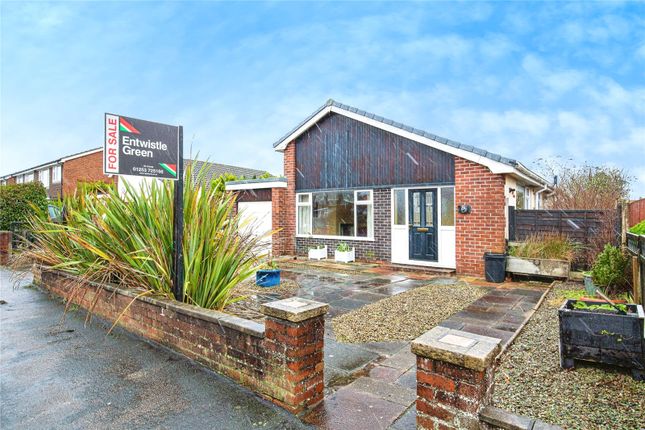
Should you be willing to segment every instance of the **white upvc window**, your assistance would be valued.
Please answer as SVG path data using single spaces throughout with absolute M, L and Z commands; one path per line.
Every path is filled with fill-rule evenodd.
M 296 194 L 296 221 L 297 235 L 330 238 L 346 238 L 369 239 L 374 237 L 373 228 L 373 190 L 340 190 L 338 191 L 324 191 Z
M 24 179 L 24 176 L 22 175 L 18 175 L 16 178 L 16 183 L 18 184 L 22 184 Z
M 34 173 L 32 172 L 24 175 L 24 182 L 27 183 L 33 182 L 34 178 Z
M 43 169 L 38 172 L 38 177 L 39 181 L 43 184 L 45 188 L 49 188 L 50 183 L 49 180 L 49 168 L 45 168 L 47 169 Z
M 55 184 L 56 183 L 60 183 L 61 181 L 61 165 L 56 165 L 52 167 L 52 172 L 51 183 Z

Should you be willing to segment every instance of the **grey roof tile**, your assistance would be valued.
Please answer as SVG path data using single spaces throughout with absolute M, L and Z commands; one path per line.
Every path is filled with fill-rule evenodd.
M 470 145 L 465 145 L 455 141 L 441 137 L 431 133 L 411 127 L 353 107 L 337 102 L 330 98 L 326 103 L 310 115 L 276 142 L 272 146 L 277 147 L 280 143 L 324 109 L 330 106 L 334 106 L 363 116 L 367 118 L 376 120 L 401 129 L 436 141 L 445 144 L 477 154 L 485 157 L 508 165 L 515 166 L 518 164 L 516 160 L 504 157 L 498 154 L 492 153 L 482 149 L 474 147 Z
M 204 181 L 208 182 L 219 177 L 220 176 L 226 174 L 231 174 L 240 177 L 251 179 L 263 175 L 265 171 L 243 167 L 196 160 L 185 159 L 184 161 L 186 169 L 191 164 L 193 164 L 193 168 L 191 176 L 195 180 L 198 174 L 202 168 L 206 170 L 205 174 Z

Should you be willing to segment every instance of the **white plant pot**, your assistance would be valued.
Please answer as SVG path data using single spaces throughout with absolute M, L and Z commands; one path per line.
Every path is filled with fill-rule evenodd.
M 353 262 L 355 259 L 355 249 L 353 248 L 349 251 L 341 251 L 335 250 L 335 261 L 338 262 L 342 262 L 346 263 Z
M 308 258 L 311 260 L 317 260 L 326 259 L 328 254 L 328 250 L 327 246 L 322 247 L 324 248 L 318 248 L 320 249 L 313 248 L 308 250 Z

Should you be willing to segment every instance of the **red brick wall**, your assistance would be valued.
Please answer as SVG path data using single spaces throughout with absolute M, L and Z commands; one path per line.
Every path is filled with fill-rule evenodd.
M 296 163 L 295 156 L 296 146 L 294 140 L 286 146 L 284 153 L 284 174 L 287 180 L 287 188 L 279 191 L 281 199 L 279 206 L 279 216 L 277 216 L 276 208 L 277 200 L 273 201 L 273 210 L 274 229 L 280 229 L 280 231 L 273 236 L 273 240 L 281 244 L 274 251 L 275 255 L 296 255 L 295 243 L 296 227 L 295 212 L 296 208 L 295 203 Z
M 109 183 L 116 183 L 116 176 L 110 177 L 103 174 L 103 151 L 93 153 L 63 162 L 62 175 L 62 190 L 64 197 L 73 194 L 76 190 L 78 181 L 95 181 L 102 180 Z
M 455 205 L 466 204 L 471 206 L 471 214 L 456 214 L 456 253 L 457 273 L 484 276 L 484 265 L 483 256 L 485 252 L 504 252 L 505 244 L 506 217 L 505 212 L 505 196 L 504 192 L 505 180 L 503 175 L 494 174 L 486 167 L 455 156 Z
M 16 178 L 17 177 L 13 176 L 7 179 L 7 183 L 8 185 L 15 184 L 16 184 Z
M 36 269 L 35 277 L 40 276 L 41 285 L 53 293 L 86 309 L 92 308 L 92 313 L 113 323 L 120 316 L 118 324 L 128 331 L 168 347 L 246 386 L 293 413 L 299 413 L 319 403 L 323 397 L 324 314 L 298 322 L 292 322 L 267 315 L 265 324 L 256 323 L 226 314 L 168 300 L 146 297 L 135 298 L 140 291 L 124 290 L 108 285 L 81 283 L 79 279 L 48 269 L 43 269 L 41 273 Z

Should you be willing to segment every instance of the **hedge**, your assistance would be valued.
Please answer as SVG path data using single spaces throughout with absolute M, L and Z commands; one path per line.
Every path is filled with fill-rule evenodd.
M 40 182 L 34 182 L 25 184 L 16 184 L 0 186 L 0 230 L 10 230 L 12 222 L 25 222 L 29 214 L 34 213 L 34 209 L 32 205 L 44 211 L 47 209 L 47 197 L 46 190 Z

